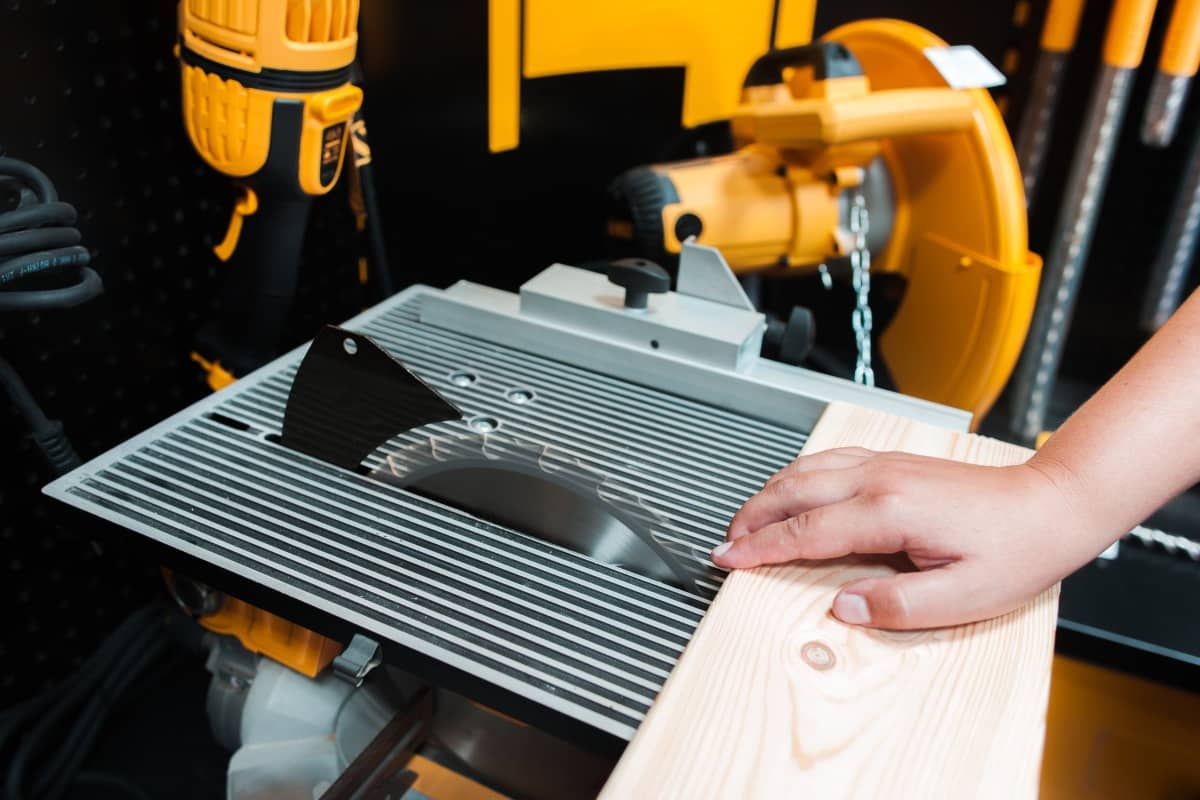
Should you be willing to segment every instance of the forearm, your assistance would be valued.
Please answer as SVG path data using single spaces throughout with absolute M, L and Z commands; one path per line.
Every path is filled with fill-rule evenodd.
M 1143 520 L 1164 503 L 1200 479 L 1200 294 L 1194 294 L 1138 354 L 1056 432 L 1029 463 L 1053 479 L 1063 492 L 1074 513 L 1098 542 L 1110 541 Z
M 1097 555 L 1107 545 L 1200 478 L 1200 293 L 1191 297 L 1162 330 L 1025 464 L 997 469 L 896 452 L 880 453 L 858 448 L 840 448 L 802 457 L 778 473 L 732 518 L 726 542 L 712 552 L 716 565 L 734 569 L 806 559 L 836 558 L 854 553 L 905 553 L 920 572 L 860 580 L 841 588 L 833 605 L 834 614 L 847 623 L 888 628 L 926 628 L 984 619 L 1016 608 Z

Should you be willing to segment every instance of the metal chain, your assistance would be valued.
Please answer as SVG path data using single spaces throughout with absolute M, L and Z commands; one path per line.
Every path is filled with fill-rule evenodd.
M 852 326 L 855 334 L 857 350 L 857 360 L 854 376 L 854 382 L 868 386 L 875 386 L 871 349 L 872 313 L 869 304 L 870 278 L 870 253 L 867 243 L 867 235 L 869 231 L 869 215 L 864 195 L 860 192 L 855 192 L 849 214 L 850 231 L 854 237 L 853 249 L 850 254 L 850 262 L 852 273 L 852 285 L 856 295 L 856 306 L 852 314 Z

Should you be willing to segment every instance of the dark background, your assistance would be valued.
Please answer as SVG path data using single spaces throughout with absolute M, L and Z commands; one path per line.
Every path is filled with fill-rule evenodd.
M 177 65 L 172 55 L 176 4 L 167 0 L 0 0 L 0 148 L 47 171 L 64 199 L 80 209 L 80 228 L 107 289 L 102 298 L 67 312 L 0 316 L 0 353 L 14 363 L 51 416 L 62 420 L 85 460 L 207 394 L 199 374 L 188 359 L 192 333 L 212 313 L 220 276 L 210 245 L 223 234 L 234 196 L 229 181 L 209 170 L 193 152 L 182 130 Z M 523 81 L 520 149 L 491 156 L 487 150 L 487 10 L 485 1 L 364 0 L 360 30 L 369 129 L 388 249 L 397 286 L 420 282 L 443 286 L 463 277 L 511 289 L 553 261 L 584 262 L 603 255 L 604 186 L 618 173 L 637 164 L 695 154 L 697 141 L 720 143 L 720 125 L 686 133 L 679 126 L 683 71 L 678 69 L 623 71 Z M 61 677 L 129 610 L 162 590 L 155 566 L 110 545 L 98 553 L 85 526 L 41 497 L 40 488 L 51 477 L 28 442 L 21 420 L 7 404 L 0 404 L 0 599 L 7 625 L 0 642 L 0 709 Z M 1141 146 L 1136 134 L 1152 69 L 1141 70 L 1095 240 L 1064 365 L 1068 401 L 1083 397 L 1111 374 L 1144 339 L 1134 325 L 1142 292 L 1172 203 L 1186 146 L 1195 133 L 1198 104 L 1192 97 L 1178 142 L 1163 152 Z M 1026 28 L 1014 28 L 1012 1 L 822 2 L 815 31 L 867 16 L 896 16 L 924 25 L 952 43 L 972 43 L 998 65 L 1010 47 L 1021 55 L 1010 84 L 995 94 L 1007 98 L 1010 120 L 1017 120 L 1045 3 L 1036 1 Z M 316 203 L 305 244 L 300 291 L 287 345 L 307 340 L 320 324 L 348 318 L 366 301 L 355 279 L 359 249 L 343 183 Z M 1031 247 L 1045 253 L 1099 50 L 1108 4 L 1091 3 L 1085 16 L 1031 224 Z M 849 311 L 849 290 L 815 298 L 809 281 L 774 286 L 774 295 Z M 171 712 L 202 726 L 204 674 L 191 671 L 194 705 Z M 1160 7 L 1147 64 L 1155 57 L 1171 4 Z

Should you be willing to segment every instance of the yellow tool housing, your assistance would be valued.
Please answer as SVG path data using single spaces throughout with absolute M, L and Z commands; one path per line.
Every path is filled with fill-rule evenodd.
M 182 104 L 185 129 L 197 153 L 212 168 L 236 180 L 241 190 L 224 240 L 213 249 L 231 273 L 223 303 L 237 314 L 222 336 L 209 337 L 210 350 L 191 353 L 216 391 L 261 362 L 273 351 L 273 339 L 290 298 L 311 196 L 326 194 L 339 181 L 353 117 L 362 103 L 362 91 L 350 81 L 357 48 L 358 0 L 180 0 L 177 55 L 181 63 Z M 201 626 L 237 637 L 248 649 L 265 654 L 306 675 L 317 675 L 342 648 L 338 643 L 228 596 L 218 611 L 198 617 Z M 261 320 L 273 313 L 270 324 Z
M 786 69 L 776 85 L 747 85 L 731 125 L 738 151 L 726 156 L 650 166 L 667 188 L 661 208 L 661 251 L 679 254 L 682 240 L 699 230 L 696 240 L 719 248 L 737 272 L 789 269 L 813 270 L 824 261 L 846 255 L 849 243 L 839 225 L 839 194 L 862 183 L 865 168 L 878 156 L 885 162 L 894 197 L 894 218 L 887 246 L 872 254 L 872 270 L 905 275 L 907 292 L 879 344 L 899 391 L 971 411 L 976 425 L 992 406 L 1015 365 L 1028 328 L 1036 296 L 1041 259 L 1028 251 L 1023 187 L 1012 145 L 1000 114 L 986 89 L 952 90 L 923 52 L 947 44 L 919 26 L 896 20 L 866 20 L 838 27 L 821 40 L 843 44 L 861 64 L 863 75 L 814 79 L 813 68 Z M 637 235 L 627 220 L 610 221 L 611 235 L 627 239 Z

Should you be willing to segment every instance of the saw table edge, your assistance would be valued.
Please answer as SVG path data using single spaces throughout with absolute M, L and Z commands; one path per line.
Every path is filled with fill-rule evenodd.
M 828 612 L 838 588 L 851 580 L 891 570 L 854 558 L 827 562 L 807 562 L 736 572 L 730 575 L 602 791 L 601 798 L 954 797 L 1036 798 L 1044 736 L 1059 589 L 1056 585 L 1019 610 L 992 620 L 932 631 L 886 632 L 846 626 Z M 952 431 L 847 404 L 833 403 L 824 412 L 803 451 L 807 454 L 844 445 L 911 452 L 997 466 L 1024 462 L 1031 451 L 992 439 Z

